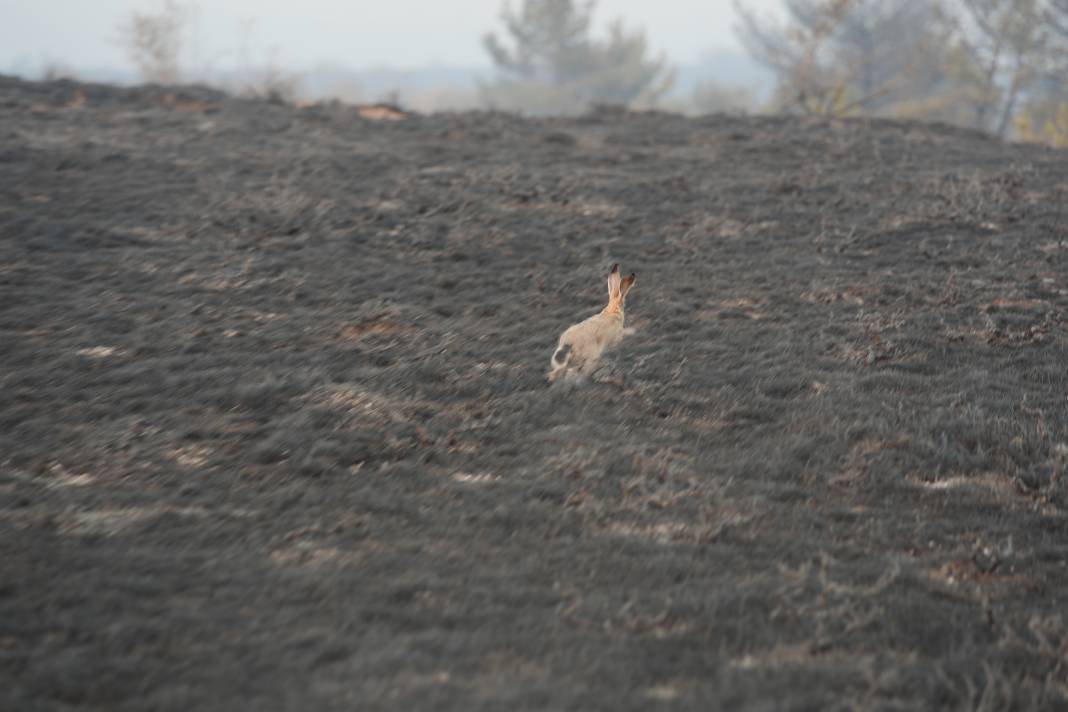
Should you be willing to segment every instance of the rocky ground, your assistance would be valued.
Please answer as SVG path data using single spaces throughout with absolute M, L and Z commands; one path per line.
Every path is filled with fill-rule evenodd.
M 700 119 L 603 109 L 574 120 L 528 120 L 492 113 L 421 116 L 234 99 L 205 89 L 127 88 L 0 79 L 0 708 L 13 710 L 992 709 L 1068 709 L 1068 273 L 1068 153 L 995 141 L 949 127 L 882 121 L 714 116 Z M 639 278 L 626 303 L 631 334 L 590 384 L 549 388 L 544 378 L 559 331 L 603 306 L 605 272 L 614 261 Z

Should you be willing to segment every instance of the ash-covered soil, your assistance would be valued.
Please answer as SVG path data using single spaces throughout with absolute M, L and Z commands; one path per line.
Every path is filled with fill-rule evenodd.
M 0 81 L 0 708 L 9 710 L 1036 709 L 1068 709 L 1068 274 L 1068 152 L 998 143 L 975 133 L 915 123 L 714 117 L 695 119 L 602 110 L 575 120 L 527 120 L 488 112 L 373 121 L 344 106 L 293 107 L 192 90 Z M 605 272 L 614 261 L 639 278 L 626 303 L 631 334 L 588 385 L 550 388 L 544 378 L 559 331 L 603 306 Z

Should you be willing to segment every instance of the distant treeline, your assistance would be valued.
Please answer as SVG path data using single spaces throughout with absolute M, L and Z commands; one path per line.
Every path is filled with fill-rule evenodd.
M 783 0 L 781 19 L 759 17 L 741 0 L 734 0 L 739 19 L 736 30 L 751 56 L 775 76 L 775 91 L 769 102 L 745 87 L 707 81 L 697 84 L 685 98 L 671 92 L 676 73 L 663 56 L 653 54 L 644 32 L 615 20 L 603 38 L 592 34 L 593 0 L 522 0 L 516 7 L 506 2 L 501 14 L 502 30 L 486 35 L 483 43 L 496 68 L 493 78 L 479 80 L 474 89 L 441 88 L 452 108 L 491 108 L 533 114 L 575 114 L 601 103 L 699 113 L 721 111 L 782 112 L 843 116 L 878 116 L 936 120 L 979 129 L 1000 137 L 1068 146 L 1068 0 Z M 119 39 L 144 80 L 165 83 L 187 80 L 180 60 L 196 5 L 188 0 L 163 0 L 155 10 L 134 12 L 121 25 Z M 226 89 L 293 100 L 301 95 L 300 76 L 281 67 L 277 51 L 253 53 L 247 31 L 235 53 L 246 67 L 229 75 Z M 361 101 L 359 87 L 340 81 L 326 93 L 342 100 Z

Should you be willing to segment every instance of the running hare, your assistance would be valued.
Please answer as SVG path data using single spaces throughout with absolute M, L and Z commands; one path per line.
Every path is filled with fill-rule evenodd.
M 547 377 L 552 383 L 562 376 L 572 374 L 587 376 L 593 372 L 602 353 L 618 344 L 624 335 L 624 303 L 626 295 L 636 281 L 636 274 L 621 279 L 617 263 L 608 275 L 608 304 L 601 312 L 565 330 L 559 339 L 557 347 L 551 359 L 551 370 Z

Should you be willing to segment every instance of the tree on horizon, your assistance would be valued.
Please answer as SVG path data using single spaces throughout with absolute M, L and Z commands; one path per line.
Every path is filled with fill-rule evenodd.
M 597 39 L 590 36 L 595 0 L 524 0 L 518 11 L 505 4 L 502 14 L 505 30 L 503 39 L 493 32 L 484 36 L 484 44 L 500 75 L 498 80 L 481 85 L 482 100 L 491 107 L 534 114 L 578 113 L 597 103 L 631 106 L 650 106 L 671 88 L 675 76 L 663 57 L 653 57 L 643 30 L 628 30 L 619 19 L 610 24 L 607 39 Z

